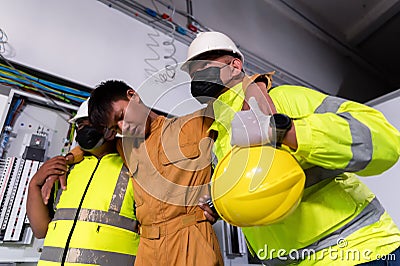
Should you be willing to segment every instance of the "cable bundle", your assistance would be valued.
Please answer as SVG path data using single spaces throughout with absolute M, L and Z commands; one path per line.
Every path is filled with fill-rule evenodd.
M 3 64 L 0 64 L 0 83 L 16 86 L 22 89 L 39 92 L 40 91 L 47 94 L 47 95 L 56 99 L 62 101 L 73 104 L 78 105 L 82 102 L 89 97 L 90 93 L 65 86 L 61 85 L 38 78 L 21 71 L 14 68 L 9 67 Z

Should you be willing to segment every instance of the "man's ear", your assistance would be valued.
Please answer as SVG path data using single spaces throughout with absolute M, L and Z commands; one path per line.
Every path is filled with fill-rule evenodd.
M 129 101 L 132 100 L 136 102 L 136 103 L 140 103 L 141 101 L 139 96 L 133 89 L 129 89 L 128 91 L 127 89 L 127 97 Z
M 126 91 L 126 95 L 129 101 L 130 99 L 131 101 L 131 98 L 135 95 L 135 91 L 133 89 L 129 89 Z
M 231 65 L 234 69 L 233 72 L 233 76 L 235 76 L 241 73 L 242 71 L 243 65 L 242 61 L 238 58 L 234 58 L 231 64 Z

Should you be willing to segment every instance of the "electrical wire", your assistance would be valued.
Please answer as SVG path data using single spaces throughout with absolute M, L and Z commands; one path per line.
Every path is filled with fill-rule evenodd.
M 168 59 L 173 61 L 174 63 L 173 65 L 169 64 L 165 64 L 165 71 L 166 69 L 165 77 L 173 79 L 175 77 L 176 73 L 176 69 L 178 65 L 178 61 L 177 60 L 174 56 L 176 53 L 176 47 L 174 43 L 175 42 L 175 38 L 176 26 L 170 21 L 169 21 L 167 17 L 167 24 L 171 26 L 171 32 L 168 34 L 171 39 L 170 41 L 164 41 L 163 44 L 165 46 L 171 46 L 169 47 L 173 49 L 172 50 L 171 54 L 164 56 L 164 59 Z M 172 6 L 173 6 L 171 14 L 168 17 L 172 19 L 175 13 L 175 6 L 172 0 L 170 0 Z
M 6 63 L 6 65 L 0 63 L 0 83 L 8 85 L 16 86 L 23 89 L 37 92 L 44 97 L 59 109 L 69 116 L 73 115 L 69 111 L 56 103 L 52 98 L 56 98 L 62 101 L 69 103 L 72 101 L 79 103 L 83 102 L 89 95 L 89 93 L 78 90 L 40 79 L 31 75 L 26 74 L 13 66 L 2 54 L 6 51 L 5 46 L 8 41 L 8 36 L 0 27 L 0 59 Z M 67 120 L 65 118 L 61 116 L 63 120 Z
M 158 14 L 162 14 L 161 13 L 154 1 L 155 0 L 151 0 L 151 1 L 153 5 L 153 6 Z
M 147 34 L 149 38 L 152 42 L 150 43 L 146 43 L 146 46 L 152 51 L 155 56 L 156 57 L 146 58 L 145 57 L 144 62 L 151 68 L 146 68 L 144 69 L 146 74 L 149 76 L 150 76 L 159 70 L 154 66 L 152 62 L 156 62 L 160 60 L 160 56 L 158 52 L 153 48 L 156 48 L 160 46 L 156 39 L 156 38 L 160 36 L 159 32 L 156 29 L 152 28 L 155 31 Z
M 297 84 L 305 86 L 321 91 L 318 87 L 290 73 L 270 62 L 264 60 L 254 53 L 247 50 L 239 45 L 238 46 L 246 58 L 245 64 L 246 70 L 250 71 L 250 73 L 257 73 L 274 70 L 276 73 L 274 79 L 274 83 L 281 84 L 288 83 L 293 84 Z M 156 25 L 159 31 L 168 34 L 170 31 L 170 26 L 167 26 L 166 19 L 160 19 L 158 15 L 156 20 L 153 20 L 155 14 L 150 14 L 146 12 L 147 8 L 139 3 L 134 1 L 122 0 L 98 0 L 111 8 L 114 8 L 146 24 L 152 23 L 154 29 Z M 190 45 L 190 44 L 196 36 L 196 32 L 188 31 L 184 33 L 177 31 L 181 34 L 174 34 L 175 39 L 186 45 Z M 212 30 L 196 19 L 193 15 L 181 10 L 174 9 L 175 13 L 192 19 L 192 22 L 197 23 L 199 31 L 212 31 Z M 145 63 L 149 64 L 161 59 L 158 56 L 151 59 L 149 57 Z M 156 1 L 171 10 L 171 6 L 162 0 L 153 0 Z M 177 30 L 180 25 L 172 21 Z M 146 74 L 154 74 L 155 70 L 154 65 L 152 65 L 153 72 Z M 153 38 L 158 36 L 158 32 L 151 35 Z M 153 46 L 157 43 L 153 40 Z
M 4 81 L 12 80 L 14 85 L 18 85 L 27 89 L 31 88 L 28 85 L 32 84 L 28 82 L 17 77 L 10 76 L 4 75 L 4 74 L 0 72 L 0 77 L 3 78 Z M 38 89 L 42 89 L 43 90 L 50 95 L 51 95 L 62 100 L 69 102 L 69 101 L 66 97 L 62 97 L 65 95 L 58 95 L 52 90 L 40 85 L 41 84 L 36 84 L 36 87 L 32 88 L 32 90 L 38 91 Z M 3 82 L 6 83 L 8 82 Z
M 15 101 L 11 107 L 6 119 L 4 129 L 0 138 L 0 157 L 3 157 L 3 155 L 7 146 L 8 141 L 9 143 L 10 134 L 16 118 L 17 116 L 20 112 L 24 104 L 24 100 L 20 98 Z
M 166 15 L 164 18 L 160 15 L 160 12 L 154 0 L 151 1 L 157 13 L 156 15 L 157 19 L 149 22 L 149 25 L 161 20 L 161 19 L 170 27 L 170 31 L 167 32 L 167 36 L 171 39 L 162 43 L 163 45 L 172 49 L 172 51 L 170 54 L 163 56 L 163 59 L 170 60 L 165 66 L 165 72 L 159 73 L 157 77 L 156 81 L 163 83 L 174 79 L 176 74 L 176 69 L 178 65 L 178 61 L 175 57 L 176 52 L 175 39 L 176 25 L 173 23 L 171 21 L 175 13 L 175 7 L 173 1 L 171 0 L 170 1 L 172 7 L 168 6 L 172 13 Z M 145 73 L 149 76 L 153 75 L 160 70 L 155 67 L 154 62 L 161 61 L 161 57 L 155 48 L 161 47 L 156 38 L 160 36 L 159 32 L 153 28 L 155 31 L 147 34 L 151 42 L 145 44 L 153 53 L 154 57 L 144 59 L 145 63 L 151 68 L 145 68 Z
M 55 106 L 63 112 L 69 116 L 72 116 L 72 114 L 66 109 L 62 106 L 58 105 L 52 98 L 47 95 L 47 92 L 45 92 L 36 87 L 34 84 L 22 75 L 21 76 L 22 78 L 28 81 L 28 82 L 32 87 L 37 88 L 39 93 L 49 101 Z M 13 66 L 4 56 L 0 54 L 0 58 L 11 68 L 19 73 L 20 71 Z M 64 121 L 68 122 L 68 120 L 59 114 L 58 114 Z
M 8 42 L 8 38 L 6 33 L 0 28 L 0 54 L 5 53 L 6 49 L 5 48 L 6 43 Z
M 7 65 L 0 64 L 0 82 L 7 84 L 14 85 L 27 90 L 32 90 L 40 93 L 38 89 L 45 91 L 49 95 L 58 99 L 65 102 L 70 103 L 72 101 L 78 104 L 84 101 L 88 97 L 90 93 L 64 86 L 51 82 L 43 80 L 18 70 L 13 69 L 6 66 Z
M 13 69 L 11 69 L 4 65 L 0 63 L 0 76 L 11 78 L 15 81 L 21 81 L 21 82 L 29 85 L 31 81 L 36 84 L 41 88 L 45 89 L 45 90 L 54 92 L 58 94 L 68 96 L 72 96 L 75 101 L 82 102 L 88 97 L 89 97 L 89 93 L 68 87 L 64 86 L 51 82 L 43 80 L 33 76 L 21 71 L 17 71 Z
M 19 106 L 22 101 L 22 99 L 17 99 L 17 101 L 15 102 L 11 108 L 11 109 L 7 117 L 5 122 L 5 126 L 12 126 L 12 123 L 14 115 L 16 112 Z
M 199 26 L 202 30 L 203 31 L 210 31 L 212 30 L 203 24 L 192 15 L 185 11 L 179 10 L 174 8 L 174 12 L 175 12 L 187 18 L 189 18 Z M 165 3 L 164 1 L 160 0 L 154 0 L 161 4 L 165 7 L 169 9 L 171 9 L 171 6 Z
M 35 92 L 35 94 L 40 95 L 42 95 L 38 89 L 34 87 L 27 86 L 23 84 L 9 80 L 2 78 L 4 79 L 0 79 L 0 83 L 2 83 L 8 85 L 15 85 L 13 86 L 22 90 L 28 91 L 31 93 Z M 50 96 L 51 96 L 55 98 L 59 98 L 59 100 L 65 100 L 63 97 L 49 92 L 45 92 Z
M 165 67 L 165 73 L 160 73 L 160 81 L 165 82 L 169 80 L 173 80 L 175 77 L 176 73 L 176 69 L 178 65 L 178 61 L 177 60 L 174 56 L 176 52 L 176 47 L 174 43 L 175 39 L 176 26 L 169 19 L 173 20 L 172 19 L 175 13 L 175 6 L 172 0 L 170 0 L 172 7 L 173 7 L 171 13 L 166 18 L 166 23 L 171 27 L 171 31 L 166 34 L 171 38 L 170 41 L 164 41 L 163 44 L 164 46 L 168 46 L 172 48 L 172 52 L 168 55 L 164 55 L 164 59 L 171 60 L 172 60 L 174 64 L 166 64 Z
M 30 89 L 37 91 L 37 89 L 40 89 L 57 98 L 63 101 L 70 103 L 71 101 L 72 100 L 76 102 L 80 102 L 84 101 L 85 97 L 73 95 L 72 94 L 63 92 L 41 84 L 41 83 L 37 82 L 33 80 L 25 79 L 21 79 L 21 75 L 15 75 L 5 71 L 0 70 L 0 82 L 7 83 L 5 84 L 9 83 L 12 85 L 16 85 L 24 88 L 29 90 Z M 30 84 L 35 84 L 37 88 L 31 88 Z
M 10 126 L 13 126 L 15 122 L 15 118 L 16 119 L 18 114 L 20 113 L 25 101 L 24 99 L 19 99 L 20 101 L 17 105 L 17 107 L 12 117 L 10 122 Z
M 1 70 L 12 73 L 17 75 L 21 75 L 32 81 L 34 81 L 53 88 L 58 89 L 62 91 L 77 95 L 83 96 L 84 97 L 88 97 L 90 93 L 82 91 L 69 87 L 64 86 L 35 77 L 26 73 L 22 71 L 16 71 L 12 69 L 8 68 L 3 64 L 0 63 L 0 70 Z
M 83 102 L 86 98 L 90 96 L 88 92 L 86 92 L 60 85 L 52 82 L 46 81 L 25 73 L 17 69 L 1 54 L 5 52 L 5 46 L 8 41 L 8 37 L 6 33 L 0 28 L 0 58 L 8 65 L 0 64 L 0 82 L 6 84 L 10 84 L 16 86 L 21 87 L 28 90 L 31 89 L 40 93 L 49 100 L 53 102 L 52 103 L 65 112 L 70 115 L 69 112 L 56 104 L 56 103 L 47 97 L 46 93 L 50 95 L 68 103 L 71 103 L 71 100 L 75 102 L 79 103 Z M 40 90 L 46 91 L 42 94 Z

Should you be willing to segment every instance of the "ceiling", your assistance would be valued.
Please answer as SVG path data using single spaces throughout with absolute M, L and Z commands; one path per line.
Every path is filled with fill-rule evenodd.
M 400 0 L 339 0 L 331 1 L 309 0 L 298 0 L 294 1 L 284 0 L 279 0 L 305 18 L 311 24 L 325 34 L 328 38 L 332 39 L 337 47 L 346 53 L 350 53 L 355 56 L 358 62 L 363 66 L 372 70 L 382 82 L 382 86 L 387 91 L 379 91 L 381 95 L 400 88 Z

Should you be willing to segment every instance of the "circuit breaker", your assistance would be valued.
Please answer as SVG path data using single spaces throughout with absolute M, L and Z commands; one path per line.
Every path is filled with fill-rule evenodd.
M 26 204 L 29 182 L 43 162 L 52 157 L 64 153 L 70 128 L 68 121 L 70 115 L 63 110 L 75 111 L 78 107 L 64 103 L 50 102 L 46 98 L 19 90 L 9 89 L 7 93 L 0 93 L 0 126 L 1 130 L 0 143 L 0 263 L 30 262 L 34 264 L 38 259 L 43 241 L 34 238 L 26 214 Z M 63 108 L 58 108 L 53 104 L 60 104 Z

